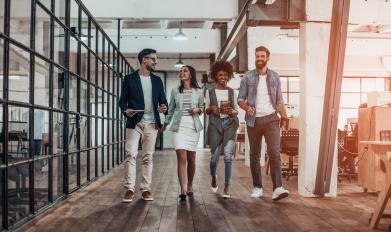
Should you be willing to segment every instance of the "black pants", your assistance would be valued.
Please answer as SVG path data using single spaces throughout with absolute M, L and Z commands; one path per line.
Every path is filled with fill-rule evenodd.
M 267 152 L 270 162 L 270 171 L 273 184 L 273 190 L 278 187 L 282 187 L 282 182 L 280 150 L 280 136 L 279 117 L 274 113 L 263 117 L 257 117 L 254 124 L 254 127 L 247 126 L 247 130 L 249 139 L 250 149 L 250 165 L 253 181 L 253 186 L 261 188 L 262 186 L 262 177 L 260 163 L 260 154 L 262 138 L 264 135 L 267 147 Z

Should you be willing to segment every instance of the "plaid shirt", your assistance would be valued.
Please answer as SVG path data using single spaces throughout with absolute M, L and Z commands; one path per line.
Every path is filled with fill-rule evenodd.
M 238 96 L 238 101 L 246 101 L 247 104 L 253 107 L 256 107 L 257 94 L 257 90 L 259 81 L 259 76 L 260 74 L 257 69 L 255 69 L 246 73 L 246 74 L 242 79 L 240 84 L 240 88 Z M 275 72 L 270 69 L 267 69 L 267 77 L 266 79 L 268 92 L 272 106 L 277 112 L 277 105 L 284 102 L 281 90 L 281 83 L 279 75 Z M 245 119 L 248 126 L 253 127 L 256 118 L 255 113 L 251 117 L 246 111 Z

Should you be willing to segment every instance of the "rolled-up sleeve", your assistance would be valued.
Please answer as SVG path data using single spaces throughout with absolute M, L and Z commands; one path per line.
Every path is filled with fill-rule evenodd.
M 237 101 L 238 102 L 242 101 L 246 101 L 247 97 L 247 91 L 248 93 L 247 86 L 247 75 L 245 75 L 242 79 L 240 83 L 240 87 L 238 96 Z
M 276 101 L 277 105 L 283 103 L 284 103 L 284 101 L 281 88 L 281 81 L 279 76 L 276 77 L 277 81 L 276 97 Z

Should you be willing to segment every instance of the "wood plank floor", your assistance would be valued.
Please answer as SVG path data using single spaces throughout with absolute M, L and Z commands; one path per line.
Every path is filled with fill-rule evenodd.
M 210 155 L 208 150 L 201 150 L 197 152 L 197 164 L 194 188 L 194 197 L 183 201 L 178 201 L 178 183 L 176 171 L 176 157 L 173 150 L 157 151 L 154 156 L 153 189 L 155 201 L 151 202 L 146 202 L 140 199 L 140 192 L 136 191 L 135 200 L 130 204 L 121 202 L 124 191 L 122 185 L 124 165 L 122 165 L 86 188 L 75 193 L 69 198 L 23 226 L 18 231 L 57 231 L 170 231 L 278 231 L 371 231 L 368 221 L 376 201 L 376 194 L 365 193 L 352 181 L 345 181 L 339 185 L 339 196 L 335 198 L 303 198 L 297 192 L 297 178 L 293 177 L 288 181 L 284 181 L 284 186 L 291 191 L 289 198 L 276 202 L 271 201 L 271 182 L 270 177 L 264 175 L 264 197 L 259 199 L 249 198 L 252 185 L 250 170 L 245 166 L 243 160 L 235 160 L 231 194 L 233 199 L 225 200 L 218 194 L 212 193 L 210 189 L 209 162 Z M 224 180 L 224 164 L 221 158 L 218 170 L 218 180 L 219 186 L 223 186 Z M 391 219 L 382 219 L 378 231 L 387 231 Z

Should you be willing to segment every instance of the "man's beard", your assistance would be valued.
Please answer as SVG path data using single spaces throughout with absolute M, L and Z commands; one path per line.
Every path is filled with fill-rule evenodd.
M 257 62 L 256 65 L 257 70 L 258 69 L 262 69 L 266 66 L 267 62 L 266 61 L 264 62 L 260 61 L 262 62 Z
M 148 66 L 146 67 L 149 72 L 155 71 L 153 70 L 156 69 L 152 66 Z

